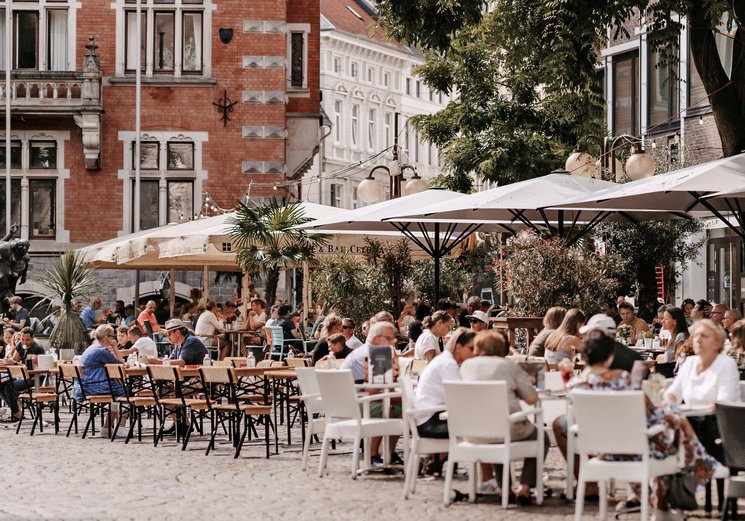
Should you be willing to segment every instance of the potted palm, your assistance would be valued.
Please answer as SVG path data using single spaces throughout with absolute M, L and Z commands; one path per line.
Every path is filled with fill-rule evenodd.
M 39 283 L 47 289 L 48 293 L 42 302 L 61 301 L 61 306 L 59 318 L 50 335 L 50 344 L 53 348 L 62 349 L 72 349 L 77 354 L 81 353 L 87 344 L 85 328 L 79 316 L 73 309 L 73 298 L 89 297 L 92 293 L 98 289 L 98 279 L 93 270 L 86 262 L 82 254 L 68 249 L 44 272 L 38 278 Z

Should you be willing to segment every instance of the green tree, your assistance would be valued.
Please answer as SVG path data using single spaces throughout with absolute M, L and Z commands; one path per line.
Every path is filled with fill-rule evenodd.
M 245 204 L 241 202 L 236 203 L 236 217 L 229 222 L 229 236 L 238 248 L 237 260 L 241 267 L 251 276 L 266 274 L 266 287 L 265 298 L 268 305 L 276 301 L 276 291 L 281 270 L 305 261 L 313 261 L 315 249 L 325 243 L 326 239 L 321 235 L 308 233 L 294 227 L 310 222 L 310 218 L 304 216 L 304 212 L 300 203 L 286 203 L 274 198 L 271 202 Z
M 50 334 L 50 343 L 54 348 L 73 349 L 80 353 L 87 344 L 87 340 L 84 325 L 78 314 L 73 309 L 73 298 L 89 298 L 99 287 L 99 280 L 94 271 L 85 261 L 81 253 L 68 250 L 55 260 L 49 268 L 38 275 L 38 282 L 48 290 L 48 294 L 38 305 L 56 300 L 61 301 L 61 308 L 58 322 Z
M 483 13 L 483 0 L 420 0 L 409 2 L 378 0 L 379 20 L 391 36 L 428 50 L 427 63 L 421 70 L 427 84 L 443 92 L 459 92 L 460 98 L 438 114 L 419 118 L 414 124 L 443 150 L 443 164 L 456 177 L 474 171 L 488 179 L 510 179 L 542 174 L 562 163 L 562 148 L 570 146 L 600 122 L 599 102 L 602 92 L 596 69 L 599 52 L 610 34 L 628 33 L 623 22 L 643 12 L 648 44 L 657 51 L 677 46 L 682 23 L 678 15 L 687 16 L 693 61 L 707 91 L 726 157 L 745 149 L 745 68 L 742 60 L 745 55 L 745 0 L 613 0 L 606 2 L 582 0 L 513 0 L 490 2 L 492 11 Z M 725 69 L 715 44 L 715 36 L 724 14 L 729 13 L 729 23 L 736 23 L 731 72 Z

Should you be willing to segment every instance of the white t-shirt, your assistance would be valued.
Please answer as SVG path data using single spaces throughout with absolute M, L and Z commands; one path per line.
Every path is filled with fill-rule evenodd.
M 205 310 L 198 318 L 195 328 L 195 334 L 198 336 L 204 336 L 203 341 L 209 340 L 208 335 L 214 335 L 216 331 L 221 333 L 224 329 L 224 323 L 218 319 L 212 311 Z
M 157 344 L 151 339 L 149 337 L 143 336 L 138 339 L 132 346 L 137 349 L 138 357 L 138 361 L 142 363 L 147 363 L 148 357 L 158 358 Z
M 428 329 L 424 329 L 422 333 L 417 340 L 415 346 L 415 359 L 425 359 L 425 354 L 431 350 L 435 350 L 436 356 L 440 352 L 438 340 L 436 336 Z
M 698 355 L 687 357 L 678 372 L 672 384 L 666 391 L 664 395 L 674 397 L 677 402 L 684 401 L 690 408 L 703 408 L 712 407 L 718 401 L 739 401 L 739 372 L 735 360 L 728 356 L 720 353 L 709 368 L 698 375 L 697 370 L 700 359 Z
M 355 381 L 364 381 L 365 376 L 364 373 L 364 363 L 369 353 L 368 345 L 366 343 L 351 352 L 344 360 L 341 369 L 347 369 L 352 371 L 352 374 Z
M 434 358 L 425 368 L 419 378 L 417 385 L 415 399 L 415 408 L 424 408 L 445 405 L 443 381 L 447 380 L 460 380 L 460 374 L 459 367 L 452 354 L 448 351 L 445 351 Z M 417 414 L 416 423 L 420 425 L 426 422 L 433 415 L 430 413 Z
M 362 341 L 361 341 L 354 335 L 353 335 L 348 339 L 346 341 L 346 346 L 353 350 L 356 349 L 362 345 L 363 345 Z

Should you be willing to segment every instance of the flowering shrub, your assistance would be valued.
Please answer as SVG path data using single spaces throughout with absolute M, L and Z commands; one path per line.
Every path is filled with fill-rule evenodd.
M 504 287 L 513 300 L 513 312 L 520 315 L 543 316 L 550 306 L 578 307 L 589 313 L 598 311 L 602 304 L 613 297 L 618 283 L 609 273 L 617 272 L 618 257 L 611 255 L 600 255 L 576 245 L 567 247 L 562 238 L 544 238 L 531 231 L 526 230 L 516 235 L 502 251 L 502 258 L 495 261 L 494 266 L 497 277 L 501 276 Z

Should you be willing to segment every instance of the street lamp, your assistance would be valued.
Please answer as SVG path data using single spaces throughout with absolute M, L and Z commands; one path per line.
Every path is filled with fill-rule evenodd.
M 596 161 L 590 154 L 578 148 L 569 156 L 565 164 L 565 169 L 573 175 L 577 175 L 585 177 L 592 177 L 598 170 L 610 172 L 613 180 L 618 181 L 623 170 L 623 166 L 614 153 L 621 144 L 631 146 L 633 152 L 626 162 L 626 174 L 630 179 L 635 180 L 653 176 L 655 169 L 654 159 L 644 151 L 644 140 L 630 135 L 622 135 L 614 138 L 606 137 L 601 140 L 594 136 L 587 136 L 584 140 L 598 140 L 600 148 L 600 159 Z
M 414 167 L 410 165 L 404 165 L 399 168 L 398 161 L 390 161 L 389 166 L 381 165 L 374 166 L 368 175 L 360 184 L 357 189 L 357 194 L 359 199 L 367 203 L 373 203 L 379 201 L 383 194 L 383 187 L 381 183 L 374 178 L 374 173 L 379 170 L 385 171 L 390 178 L 390 192 L 389 194 L 391 199 L 424 191 L 428 187 L 427 182 L 420 177 Z M 413 176 L 407 181 L 403 174 L 407 169 L 413 171 Z

